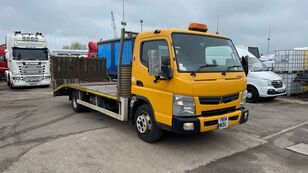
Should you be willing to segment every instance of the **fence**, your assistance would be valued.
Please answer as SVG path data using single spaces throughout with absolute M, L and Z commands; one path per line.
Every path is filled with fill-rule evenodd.
M 53 56 L 55 57 L 51 57 L 51 63 L 52 81 L 53 89 L 54 89 L 61 85 L 65 83 L 74 83 L 97 82 L 101 82 L 106 81 L 108 80 L 107 76 L 106 67 L 106 60 L 105 58 L 99 59 L 94 59 L 70 57 L 57 57 Z

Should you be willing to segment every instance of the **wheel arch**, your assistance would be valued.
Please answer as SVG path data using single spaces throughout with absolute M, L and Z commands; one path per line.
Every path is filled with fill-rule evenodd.
M 247 84 L 247 88 L 250 87 L 254 88 L 254 90 L 255 88 L 259 95 L 259 91 L 258 87 L 254 86 L 256 85 L 251 84 Z
M 134 116 L 136 111 L 138 107 L 144 104 L 145 104 L 149 105 L 152 110 L 154 120 L 156 121 L 155 115 L 153 107 L 150 102 L 146 97 L 142 96 L 134 95 L 136 96 L 132 96 L 136 98 L 136 102 L 135 100 L 130 110 L 129 122 L 130 121 L 133 125 L 134 123 Z

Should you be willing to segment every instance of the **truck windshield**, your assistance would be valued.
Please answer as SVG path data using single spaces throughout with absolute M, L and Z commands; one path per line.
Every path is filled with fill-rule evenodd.
M 172 36 L 177 62 L 179 72 L 211 72 L 234 71 L 243 71 L 243 69 L 240 62 L 239 57 L 233 44 L 229 39 L 192 34 L 174 33 Z
M 48 49 L 46 48 L 41 49 L 31 48 L 13 48 L 13 59 L 16 60 L 48 60 Z
M 259 59 L 255 58 L 248 57 L 250 58 L 248 58 L 249 70 L 253 72 L 264 71 L 269 71 L 269 70 L 266 66 L 266 65 L 262 63 Z

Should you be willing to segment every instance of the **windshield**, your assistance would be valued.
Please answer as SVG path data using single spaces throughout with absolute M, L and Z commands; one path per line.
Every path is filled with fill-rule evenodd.
M 186 34 L 176 33 L 172 35 L 173 41 L 177 62 L 178 67 L 178 71 L 183 72 L 211 72 L 234 71 L 243 71 L 238 55 L 236 51 L 232 42 L 228 39 L 200 35 Z
M 255 58 L 248 57 L 250 58 L 248 58 L 249 70 L 253 72 L 262 71 L 268 71 L 268 69 L 259 59 Z
M 13 48 L 13 59 L 16 60 L 48 60 L 48 49 L 46 48 L 41 49 L 29 48 Z

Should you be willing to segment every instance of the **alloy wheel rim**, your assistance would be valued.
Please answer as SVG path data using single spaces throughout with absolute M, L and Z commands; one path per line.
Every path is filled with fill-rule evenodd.
M 151 120 L 148 114 L 144 113 L 141 114 L 137 117 L 136 124 L 138 131 L 143 134 L 151 130 Z
M 253 95 L 251 92 L 247 92 L 247 99 L 251 99 Z

